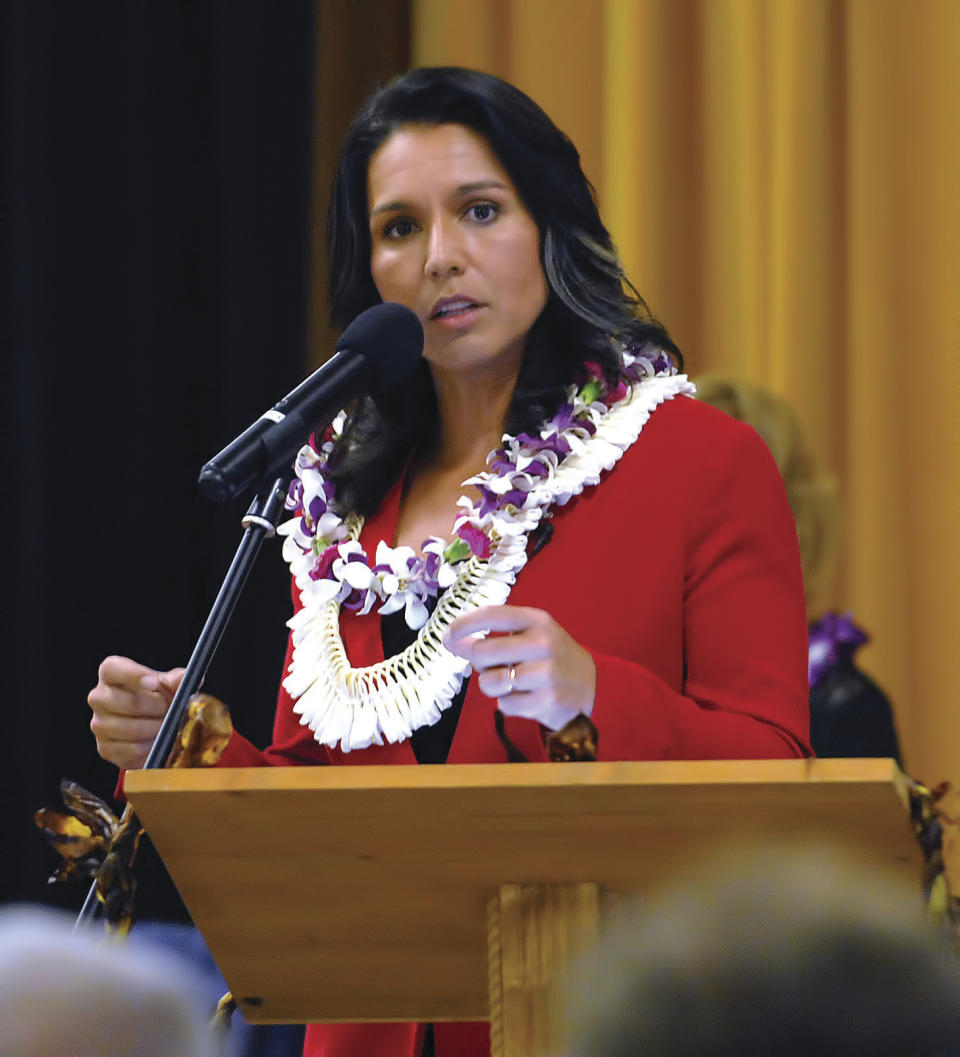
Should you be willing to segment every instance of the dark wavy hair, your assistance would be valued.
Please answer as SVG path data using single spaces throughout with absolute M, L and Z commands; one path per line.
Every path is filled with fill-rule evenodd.
M 534 101 L 512 85 L 492 75 L 458 67 L 415 68 L 377 91 L 357 113 L 342 144 L 333 186 L 328 221 L 331 322 L 341 329 L 362 311 L 381 300 L 371 276 L 367 181 L 370 158 L 394 130 L 405 125 L 461 124 L 483 137 L 512 181 L 539 230 L 541 260 L 549 289 L 547 303 L 531 330 L 506 423 L 509 433 L 531 430 L 556 411 L 569 384 L 582 380 L 585 362 L 598 363 L 611 385 L 620 380 L 619 342 L 652 342 L 682 360 L 680 352 L 626 277 L 609 234 L 600 218 L 593 188 L 582 171 L 579 154 L 570 140 Z M 337 491 L 337 508 L 368 515 L 376 509 L 410 452 L 433 436 L 436 425 L 436 398 L 425 362 L 405 384 L 377 402 L 365 397 L 353 408 L 328 470 Z

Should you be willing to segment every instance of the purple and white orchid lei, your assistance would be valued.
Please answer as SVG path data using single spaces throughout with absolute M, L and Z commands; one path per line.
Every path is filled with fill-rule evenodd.
M 349 751 L 408 738 L 414 730 L 435 723 L 455 697 L 471 665 L 442 645 L 445 630 L 460 616 L 481 606 L 506 604 L 518 574 L 527 561 L 527 537 L 554 505 L 561 505 L 598 481 L 636 440 L 653 411 L 667 400 L 696 391 L 659 349 L 633 345 L 622 352 L 628 381 L 610 391 L 595 366 L 584 385 L 571 387 L 561 408 L 535 435 L 503 436 L 502 446 L 488 456 L 487 469 L 464 483 L 477 487 L 477 503 L 462 496 L 451 542 L 429 538 L 419 552 L 379 542 L 372 562 L 359 542 L 363 521 L 352 514 L 342 518 L 331 509 L 333 491 L 323 472 L 343 423 L 342 416 L 319 446 L 309 445 L 300 451 L 288 505 L 295 515 L 277 530 L 285 536 L 284 551 L 300 592 L 301 607 L 289 622 L 293 644 L 292 662 L 282 684 L 294 701 L 293 709 L 320 744 Z M 408 625 L 418 629 L 416 639 L 398 655 L 365 667 L 352 667 L 340 633 L 341 605 L 366 614 L 378 603 L 381 614 L 403 610 Z M 426 601 L 439 595 L 430 615 Z
M 568 387 L 565 401 L 536 434 L 503 435 L 501 447 L 488 454 L 487 469 L 463 483 L 477 487 L 479 502 L 460 496 L 462 512 L 455 522 L 450 543 L 433 536 L 424 541 L 418 554 L 409 546 L 391 547 L 381 539 L 372 561 L 358 541 L 363 520 L 350 514 L 343 519 L 331 509 L 335 491 L 323 472 L 344 424 L 342 412 L 318 446 L 313 439 L 297 454 L 294 477 L 285 505 L 294 515 L 277 530 L 284 538 L 283 555 L 290 566 L 305 606 L 333 602 L 364 615 L 379 603 L 378 613 L 387 615 L 403 609 L 406 623 L 413 630 L 421 629 L 429 615 L 427 602 L 455 582 L 462 564 L 474 557 L 485 563 L 501 541 L 525 536 L 538 525 L 548 505 L 565 503 L 586 484 L 594 484 L 623 450 L 616 437 L 590 445 L 609 410 L 632 396 L 634 388 L 649 379 L 677 375 L 671 359 L 657 347 L 632 343 L 622 352 L 626 381 L 610 389 L 596 364 L 587 364 L 588 379 L 584 385 Z M 573 455 L 580 471 L 568 487 L 556 488 L 558 476 Z

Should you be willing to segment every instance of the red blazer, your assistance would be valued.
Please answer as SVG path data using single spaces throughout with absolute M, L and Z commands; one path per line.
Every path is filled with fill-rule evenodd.
M 543 608 L 594 656 L 598 678 L 593 720 L 598 730 L 600 758 L 618 760 L 777 758 L 808 755 L 807 628 L 796 531 L 780 476 L 766 446 L 753 429 L 692 398 L 676 397 L 656 409 L 636 442 L 601 482 L 553 513 L 554 533 L 549 543 L 522 568 L 507 604 Z M 235 734 L 220 764 L 230 766 L 309 764 L 415 764 L 409 741 L 347 753 L 320 747 L 292 709 L 291 697 L 280 689 L 272 746 L 261 752 Z M 307 1028 L 307 1057 L 419 1057 L 423 1031 L 414 1025 L 318 1025 Z M 495 703 L 471 680 L 447 762 L 507 762 L 494 727 Z M 383 659 L 379 618 L 343 612 L 341 631 L 351 664 L 364 667 Z M 482 1026 L 437 1025 L 437 1057 L 479 1057 L 487 1052 Z M 379 538 L 393 542 L 402 484 L 398 482 L 360 536 L 367 553 L 374 553 Z M 506 718 L 507 733 L 531 761 L 546 761 L 541 728 L 529 720 Z

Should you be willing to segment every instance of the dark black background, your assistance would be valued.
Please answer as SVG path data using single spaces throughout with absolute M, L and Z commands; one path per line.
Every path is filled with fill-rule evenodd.
M 202 464 L 306 373 L 316 46 L 314 5 L 304 0 L 264 3 L 143 2 L 53 3 L 24 1 L 0 8 L 0 324 L 2 340 L 3 510 L 2 806 L 3 847 L 0 898 L 78 906 L 85 890 L 44 885 L 55 859 L 32 828 L 32 810 L 59 802 L 59 780 L 68 775 L 104 797 L 112 794 L 117 770 L 97 758 L 85 699 L 106 653 L 122 653 L 159 668 L 185 663 L 237 543 L 246 500 L 216 508 L 200 498 L 195 481 Z M 230 705 L 236 726 L 262 745 L 268 740 L 289 612 L 289 585 L 275 540 L 263 552 L 205 685 Z M 141 855 L 141 915 L 178 917 L 175 896 L 148 852 Z

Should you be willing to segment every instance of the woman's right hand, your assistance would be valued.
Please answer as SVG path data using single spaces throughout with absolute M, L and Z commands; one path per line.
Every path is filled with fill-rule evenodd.
M 185 671 L 182 667 L 160 672 L 123 657 L 109 656 L 100 664 L 98 684 L 90 691 L 87 700 L 94 714 L 90 724 L 101 757 L 123 769 L 137 769 L 143 766 Z

